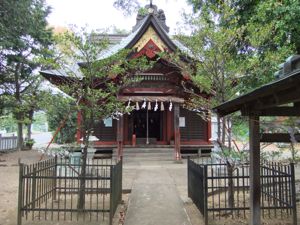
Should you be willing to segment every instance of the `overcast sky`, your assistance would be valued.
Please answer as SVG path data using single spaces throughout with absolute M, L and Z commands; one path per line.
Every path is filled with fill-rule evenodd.
M 113 7 L 114 0 L 46 0 L 47 4 L 52 7 L 52 12 L 49 16 L 48 19 L 49 24 L 53 26 L 59 26 L 66 27 L 71 24 L 81 27 L 88 25 L 89 29 L 102 29 L 108 28 L 114 25 L 118 28 L 130 31 L 135 24 L 136 14 L 127 17 L 120 11 Z M 165 12 L 167 25 L 170 27 L 170 33 L 174 34 L 178 28 L 177 23 L 182 21 L 181 15 L 184 10 L 189 12 L 192 9 L 187 5 L 185 0 L 153 0 L 153 4 L 157 5 L 159 9 L 163 9 Z M 140 0 L 142 6 L 150 3 L 148 0 Z

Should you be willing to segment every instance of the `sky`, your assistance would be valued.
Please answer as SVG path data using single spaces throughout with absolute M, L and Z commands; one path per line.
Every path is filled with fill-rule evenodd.
M 89 29 L 105 29 L 114 26 L 120 29 L 124 29 L 130 32 L 135 23 L 136 16 L 135 12 L 132 16 L 124 16 L 122 12 L 113 7 L 114 0 L 46 0 L 46 2 L 52 9 L 52 13 L 48 17 L 49 24 L 56 27 L 67 27 L 70 25 L 75 25 L 79 27 L 88 26 Z M 191 7 L 187 5 L 185 0 L 153 0 L 153 4 L 157 5 L 159 9 L 163 9 L 165 13 L 167 26 L 170 26 L 170 33 L 173 34 L 177 33 L 178 29 L 178 22 L 182 21 L 181 16 L 183 11 L 191 12 Z M 139 0 L 142 6 L 149 4 L 150 0 Z

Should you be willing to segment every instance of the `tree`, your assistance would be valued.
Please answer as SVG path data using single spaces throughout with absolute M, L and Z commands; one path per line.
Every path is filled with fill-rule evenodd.
M 114 3 L 113 2 L 115 8 L 122 10 L 125 15 L 132 15 L 134 11 L 135 12 L 139 10 L 137 9 L 140 9 L 140 4 L 138 0 L 115 0 Z
M 206 10 L 215 12 L 215 8 L 221 8 L 224 3 L 232 9 L 233 13 L 231 17 L 222 20 L 220 26 L 229 29 L 238 29 L 240 33 L 240 38 L 236 40 L 235 49 L 232 53 L 241 61 L 243 61 L 243 67 L 241 67 L 241 77 L 238 85 L 241 94 L 249 91 L 264 84 L 269 82 L 274 79 L 274 73 L 278 70 L 278 66 L 291 54 L 300 53 L 300 40 L 299 42 L 300 29 L 297 22 L 300 18 L 300 2 L 293 0 L 284 1 L 274 0 L 259 1 L 257 0 L 241 0 L 237 1 L 229 0 L 225 1 L 205 0 L 198 1 L 192 0 L 187 0 L 193 7 L 195 12 Z
M 10 108 L 17 122 L 18 128 L 18 149 L 21 150 L 23 143 L 23 126 L 28 110 L 24 97 L 35 91 L 36 78 L 35 73 L 40 66 L 40 62 L 51 56 L 50 52 L 47 48 L 52 44 L 51 31 L 47 26 L 46 18 L 50 11 L 43 0 L 2 0 L 0 3 L 0 38 L 0 84 L 2 92 L 1 97 L 7 99 L 8 104 L 5 106 Z
M 298 1 L 286 1 L 285 3 L 275 0 L 259 1 L 255 0 L 225 1 L 205 0 L 201 1 L 189 0 L 187 1 L 194 6 L 195 17 L 201 22 L 196 24 L 197 32 L 193 31 L 189 46 L 193 49 L 193 46 L 198 46 L 192 51 L 201 61 L 198 66 L 198 72 L 195 79 L 199 79 L 199 85 L 208 83 L 215 92 L 214 102 L 218 105 L 236 96 L 268 82 L 274 78 L 274 72 L 278 70 L 278 66 L 286 57 L 294 52 L 300 38 L 294 38 L 298 33 L 299 28 L 291 18 L 290 13 L 286 13 L 290 7 L 296 7 L 292 11 L 293 13 L 300 9 Z M 227 164 L 227 170 L 230 177 L 232 175 L 234 165 L 228 160 L 228 156 L 232 157 L 236 153 L 232 151 L 231 140 L 231 124 L 230 119 L 228 116 L 223 123 L 222 129 L 219 129 L 218 134 L 221 148 Z M 233 206 L 234 198 L 233 182 L 229 180 L 228 200 L 230 206 Z M 225 146 L 225 138 L 226 130 L 228 139 L 227 146 Z M 188 22 L 194 24 L 194 19 Z M 224 136 L 220 139 L 221 132 Z M 296 14 L 293 18 L 297 18 Z M 223 126 L 227 124 L 227 128 Z
M 211 102 L 208 106 L 207 110 L 211 111 L 212 107 L 220 104 L 230 99 L 237 94 L 238 90 L 237 82 L 240 77 L 240 63 L 234 52 L 237 40 L 240 40 L 240 29 L 233 26 L 229 29 L 221 24 L 233 16 L 234 12 L 226 3 L 217 5 L 219 6 L 210 5 L 210 7 L 204 8 L 196 15 L 186 15 L 187 24 L 191 25 L 191 37 L 181 36 L 180 38 L 191 51 L 191 55 L 199 61 L 195 64 L 196 71 L 192 77 L 192 79 L 197 86 L 208 93 L 214 93 Z M 222 151 L 222 154 L 227 156 L 225 159 L 227 167 L 228 176 L 232 177 L 236 164 L 236 160 L 229 160 L 229 156 L 233 156 L 235 153 L 231 145 L 232 140 L 231 123 L 231 117 L 223 118 L 223 123 L 218 117 L 218 143 Z M 234 207 L 234 187 L 233 180 L 229 178 L 228 187 L 228 203 L 230 207 Z M 233 19 L 229 22 L 234 23 Z M 201 107 L 201 101 L 198 107 Z
M 51 131 L 56 131 L 59 127 L 62 122 L 67 118 L 64 125 L 55 138 L 54 141 L 61 144 L 66 143 L 71 143 L 75 141 L 76 130 L 77 126 L 77 119 L 76 110 L 74 110 L 74 106 L 75 102 L 74 100 L 68 97 L 61 94 L 48 94 L 44 98 L 44 104 L 43 109 L 46 111 L 47 119 Z M 53 104 L 49 104 L 50 101 Z
M 111 116 L 118 117 L 132 108 L 126 108 L 124 104 L 116 99 L 121 88 L 130 84 L 135 81 L 134 76 L 137 72 L 147 70 L 153 64 L 143 57 L 132 59 L 128 58 L 129 54 L 131 50 L 123 50 L 111 56 L 101 58 L 101 56 L 109 46 L 109 41 L 105 38 L 101 38 L 98 40 L 90 39 L 91 36 L 95 37 L 95 33 L 89 33 L 84 30 L 78 31 L 74 31 L 63 34 L 60 38 L 59 50 L 64 57 L 65 61 L 62 61 L 61 65 L 68 77 L 61 89 L 75 99 L 76 105 L 76 110 L 81 116 L 81 125 L 79 128 L 82 134 L 83 151 L 81 163 L 80 182 L 78 208 L 80 210 L 84 209 L 85 199 L 85 183 L 87 156 L 87 152 L 89 145 L 89 139 L 93 132 L 94 124 L 96 120 L 102 120 Z M 66 62 L 72 66 L 66 67 Z M 76 67 L 78 61 L 80 68 Z M 103 34 L 98 37 L 106 37 Z
M 190 50 L 194 58 L 198 60 L 195 66 L 196 70 L 193 74 L 192 79 L 197 86 L 208 93 L 214 93 L 214 95 L 208 109 L 211 110 L 211 108 L 224 102 L 235 96 L 238 91 L 236 83 L 240 76 L 239 69 L 239 62 L 232 53 L 240 33 L 238 29 L 228 29 L 220 25 L 222 19 L 231 17 L 233 13 L 231 9 L 224 3 L 221 8 L 215 8 L 214 12 L 202 10 L 200 14 L 192 15 L 187 15 L 186 18 L 192 32 L 191 36 L 187 37 L 183 35 L 179 37 Z M 225 123 L 223 123 L 223 128 L 219 133 L 219 138 L 224 145 L 225 141 Z

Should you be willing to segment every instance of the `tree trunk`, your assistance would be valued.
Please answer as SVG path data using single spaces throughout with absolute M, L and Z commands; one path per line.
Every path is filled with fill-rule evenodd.
M 17 150 L 20 150 L 18 151 L 22 150 L 23 146 L 23 124 L 22 122 L 18 122 L 17 125 L 18 125 L 17 128 Z M 16 119 L 19 120 L 19 118 Z
M 233 208 L 234 206 L 234 184 L 232 176 L 233 177 L 234 166 L 232 165 L 228 162 L 227 163 L 227 170 L 229 179 L 228 180 L 228 204 L 229 208 Z
M 291 152 L 292 158 L 291 159 L 294 164 L 296 161 L 296 155 L 297 153 L 293 142 L 291 142 Z
M 34 112 L 34 111 L 32 108 L 29 112 L 28 117 L 29 121 L 30 121 L 28 125 L 27 126 L 27 139 L 31 139 L 32 131 L 31 132 L 33 118 Z
M 86 176 L 87 158 L 87 153 L 89 145 L 89 140 L 88 142 L 90 135 L 90 131 L 88 131 L 85 138 L 84 139 L 84 146 L 81 161 L 81 171 L 79 176 L 80 181 L 78 197 L 77 209 L 80 211 L 83 211 L 85 207 L 85 189 L 86 179 L 85 181 Z
M 23 114 L 20 110 L 20 108 L 17 108 L 15 112 L 15 117 L 17 121 L 17 150 L 22 150 L 23 144 Z M 21 95 L 19 79 L 19 72 L 21 65 L 22 64 L 18 63 L 14 72 L 14 78 L 15 78 L 14 82 L 15 88 L 15 92 L 14 96 L 17 103 L 17 107 L 20 107 L 22 104 L 21 99 Z
M 230 117 L 227 117 L 226 122 L 227 122 L 227 126 L 228 142 L 228 147 L 229 151 L 230 151 L 234 150 L 232 148 L 232 134 L 231 125 L 231 121 Z M 226 127 L 225 128 L 226 130 Z
M 85 181 L 86 176 L 86 172 L 87 158 L 87 150 L 88 146 L 85 146 L 83 150 L 83 152 L 81 160 L 81 165 L 80 180 L 79 190 L 78 197 L 77 209 L 81 211 L 83 211 L 85 207 L 85 187 L 86 179 Z
M 227 165 L 228 181 L 228 205 L 230 208 L 234 208 L 234 184 L 232 176 L 233 178 L 234 165 L 227 161 Z M 224 129 L 227 131 L 228 149 L 230 152 L 233 151 L 231 143 L 232 141 L 231 119 L 230 117 L 226 117 L 228 118 L 224 119 L 224 124 L 227 124 L 227 130 L 225 125 Z M 232 210 L 231 213 L 233 212 Z

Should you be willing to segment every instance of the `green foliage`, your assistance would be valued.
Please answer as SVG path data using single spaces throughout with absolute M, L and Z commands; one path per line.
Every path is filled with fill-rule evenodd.
M 45 107 L 47 118 L 49 124 L 49 128 L 54 134 L 60 126 L 67 117 L 66 122 L 64 126 L 60 130 L 54 140 L 55 143 L 63 144 L 66 143 L 71 143 L 75 141 L 76 130 L 77 124 L 77 115 L 75 110 L 74 112 L 74 101 L 71 99 L 64 96 L 60 94 L 54 95 L 49 94 L 45 99 L 48 104 Z
M 135 12 L 140 8 L 140 4 L 138 0 L 114 0 L 114 4 L 113 2 L 114 7 L 120 10 L 125 14 L 123 15 L 131 15 Z
M 7 114 L 9 115 L 4 115 L 0 117 L 0 130 L 5 130 L 7 133 L 14 132 L 17 130 L 16 123 L 15 119 L 13 118 L 12 114 Z
M 214 152 L 214 157 L 221 160 L 225 163 L 229 163 L 233 167 L 238 164 L 248 162 L 249 160 L 249 155 L 247 151 L 234 151 L 225 147 L 221 150 L 223 151 Z
M 32 146 L 35 142 L 35 140 L 33 139 L 25 139 L 24 144 L 28 146 Z
M 262 151 L 261 154 L 261 158 L 265 160 L 272 161 L 277 161 L 282 160 L 282 156 L 283 152 L 280 150 L 273 150 L 271 151 Z
M 241 141 L 245 141 L 247 142 L 249 138 L 249 127 L 248 120 L 246 118 L 239 116 L 234 116 L 232 120 L 232 131 L 236 139 L 236 140 Z
M 4 108 L 12 112 L 18 124 L 18 148 L 20 149 L 22 145 L 22 127 L 24 123 L 30 123 L 28 116 L 32 110 L 32 101 L 39 85 L 39 79 L 34 75 L 41 66 L 40 62 L 47 62 L 47 59 L 52 55 L 49 48 L 52 43 L 52 33 L 51 29 L 47 28 L 47 23 L 46 18 L 50 11 L 43 0 L 2 0 L 0 3 L 0 88 L 0 101 L 4 103 Z
M 148 12 L 147 8 L 142 7 L 138 10 L 138 14 L 144 16 L 145 14 L 146 16 Z
M 33 130 L 41 132 L 45 132 L 47 127 L 46 126 L 47 122 L 48 124 L 47 117 L 47 116 L 45 112 L 43 111 L 39 111 L 34 113 L 33 122 Z
M 192 79 L 195 84 L 202 90 L 206 91 L 208 93 L 214 93 L 214 97 L 212 99 L 212 107 L 221 103 L 233 97 L 237 93 L 236 82 L 239 77 L 239 61 L 237 61 L 232 52 L 235 46 L 235 40 L 239 38 L 240 33 L 239 29 L 229 29 L 220 25 L 222 19 L 218 19 L 218 15 L 222 14 L 222 18 L 231 18 L 234 12 L 226 4 L 222 4 L 219 8 L 214 8 L 214 13 L 212 13 L 207 10 L 203 10 L 198 14 L 185 16 L 187 25 L 189 24 L 193 34 L 189 37 L 183 36 L 179 36 L 180 40 L 189 48 L 193 57 L 198 61 L 196 64 L 196 70 L 193 74 Z
M 293 0 L 283 1 L 275 0 L 257 1 L 259 0 L 221 1 L 210 0 L 202 1 L 187 0 L 193 7 L 195 12 L 201 13 L 206 12 L 214 15 L 219 19 L 221 27 L 230 30 L 234 29 L 239 31 L 239 38 L 235 38 L 234 47 L 232 53 L 236 58 L 242 62 L 242 67 L 240 67 L 240 72 L 241 76 L 238 84 L 240 93 L 245 93 L 274 79 L 274 74 L 278 69 L 278 65 L 284 61 L 290 54 L 300 53 L 300 28 L 298 24 L 300 13 L 300 2 Z M 224 4 L 231 8 L 233 14 L 229 17 L 224 17 L 224 13 L 220 10 Z

